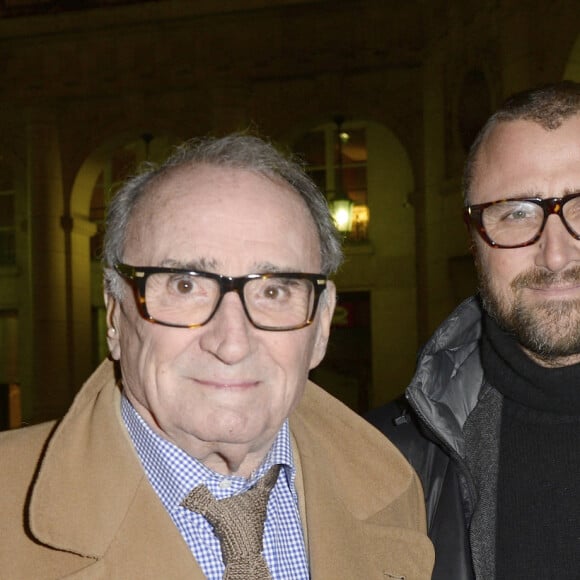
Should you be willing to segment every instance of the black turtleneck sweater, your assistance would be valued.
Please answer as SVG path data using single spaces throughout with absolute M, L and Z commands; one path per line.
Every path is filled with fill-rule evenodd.
M 546 368 L 538 365 L 528 357 L 513 338 L 501 330 L 493 320 L 485 317 L 482 344 L 482 361 L 487 380 L 504 395 L 501 419 L 497 494 L 496 535 L 496 580 L 542 579 L 578 580 L 580 576 L 580 364 L 559 368 Z

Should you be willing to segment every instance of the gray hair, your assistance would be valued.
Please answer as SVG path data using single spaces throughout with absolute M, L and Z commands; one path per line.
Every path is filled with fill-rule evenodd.
M 157 184 L 181 168 L 205 165 L 251 171 L 274 181 L 287 184 L 302 197 L 308 208 L 318 231 L 321 253 L 321 271 L 327 275 L 336 272 L 343 260 L 342 240 L 332 218 L 324 195 L 303 169 L 302 165 L 290 156 L 282 153 L 270 143 L 253 135 L 236 133 L 225 137 L 208 137 L 192 139 L 179 146 L 173 154 L 160 165 L 146 164 L 141 173 L 128 179 L 113 198 L 108 208 L 103 253 L 105 291 L 118 298 L 121 294 L 120 278 L 114 269 L 115 264 L 122 261 L 128 225 L 135 208 L 148 192 Z
M 471 146 L 466 162 L 463 177 L 463 187 L 464 201 L 467 205 L 470 196 L 473 177 L 480 149 L 489 135 L 499 123 L 520 120 L 532 121 L 548 131 L 558 129 L 567 118 L 580 113 L 580 84 L 572 81 L 562 81 L 550 84 L 516 93 L 507 99 L 501 106 L 487 121 Z

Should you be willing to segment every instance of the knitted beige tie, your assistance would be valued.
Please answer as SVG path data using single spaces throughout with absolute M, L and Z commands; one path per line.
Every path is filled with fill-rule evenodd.
M 250 489 L 240 494 L 220 500 L 216 500 L 205 485 L 196 486 L 182 502 L 182 506 L 205 517 L 213 527 L 216 534 L 220 540 L 223 560 L 226 566 L 223 580 L 270 580 L 271 578 L 267 565 L 262 555 L 263 543 L 263 531 L 269 495 L 277 480 L 280 465 L 275 465 Z

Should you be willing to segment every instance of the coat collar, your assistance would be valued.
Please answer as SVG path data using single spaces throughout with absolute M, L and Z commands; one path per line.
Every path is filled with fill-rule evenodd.
M 454 311 L 437 329 L 421 351 L 416 372 L 406 392 L 409 402 L 428 429 L 450 449 L 461 457 L 465 456 L 465 443 L 463 433 L 463 425 L 483 394 L 490 387 L 485 384 L 479 348 L 482 331 L 482 309 L 478 297 L 471 297 L 458 306 Z
M 106 360 L 83 388 L 51 437 L 30 496 L 29 525 L 31 533 L 43 544 L 87 558 L 87 567 L 79 573 L 82 578 L 125 577 L 157 578 L 161 577 L 202 579 L 203 575 L 178 531 L 148 482 L 122 422 L 119 389 L 114 383 L 113 364 Z M 302 401 L 289 421 L 302 476 L 298 484 L 299 494 L 306 499 L 301 506 L 305 515 L 312 577 L 377 578 L 403 570 L 409 578 L 427 578 L 432 564 L 432 548 L 426 536 L 418 531 L 424 528 L 424 509 L 416 477 L 406 462 L 381 434 L 310 382 Z
M 117 386 L 106 389 L 106 384 L 111 385 L 112 363 L 104 362 L 79 393 L 68 412 L 60 422 L 49 442 L 34 487 L 30 502 L 30 527 L 35 536 L 47 545 L 93 558 L 100 558 L 107 549 L 112 537 L 119 528 L 144 478 L 144 473 L 121 422 L 120 411 L 120 392 Z M 107 498 L 106 502 L 95 501 L 96 494 L 100 499 Z

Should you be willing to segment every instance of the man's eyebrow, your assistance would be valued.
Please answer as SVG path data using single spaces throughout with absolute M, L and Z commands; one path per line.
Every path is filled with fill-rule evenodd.
M 505 195 L 504 199 L 521 200 L 532 198 L 539 198 L 542 194 L 541 190 L 535 188 L 525 189 L 527 190 L 510 193 Z
M 202 258 L 197 259 L 185 262 L 183 261 L 171 259 L 166 259 L 161 262 L 161 266 L 164 267 L 174 268 L 193 271 L 216 271 L 216 262 L 214 259 Z
M 304 269 L 300 268 L 290 267 L 281 267 L 270 262 L 260 262 L 256 263 L 254 271 L 257 273 L 272 273 L 295 272 L 300 272 Z
M 566 197 L 566 196 L 580 193 L 580 187 L 575 187 L 569 188 L 571 187 L 566 187 L 563 192 L 562 191 L 561 197 Z
M 560 192 L 555 192 L 551 194 L 546 193 L 544 190 L 533 188 L 519 193 L 515 193 L 511 195 L 506 196 L 506 199 L 523 200 L 528 198 L 534 199 L 538 198 L 559 197 L 564 197 L 578 193 L 580 193 L 580 187 L 566 187 Z

